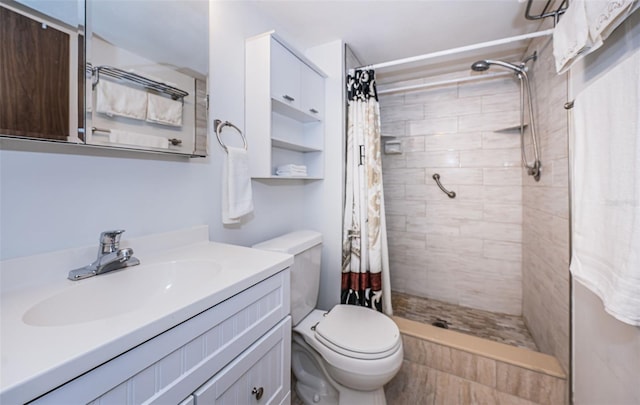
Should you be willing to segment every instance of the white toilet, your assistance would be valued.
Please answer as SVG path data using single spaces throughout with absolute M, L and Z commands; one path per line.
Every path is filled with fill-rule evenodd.
M 350 305 L 337 305 L 328 312 L 316 309 L 319 287 L 322 234 L 312 231 L 297 231 L 257 244 L 254 248 L 283 252 L 294 255 L 294 263 L 291 267 L 291 311 L 293 326 L 293 337 L 291 363 L 297 382 L 295 389 L 299 397 L 307 404 L 371 405 L 386 404 L 383 386 L 395 376 L 402 365 L 403 355 L 401 336 L 396 324 L 387 316 L 371 309 Z

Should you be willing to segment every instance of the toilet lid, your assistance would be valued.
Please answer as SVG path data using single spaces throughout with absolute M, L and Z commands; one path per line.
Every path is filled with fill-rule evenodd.
M 395 323 L 388 317 L 372 309 L 350 305 L 337 305 L 315 326 L 315 337 L 326 346 L 335 351 L 347 356 L 362 359 L 375 359 L 385 357 L 396 351 L 401 344 L 399 329 Z

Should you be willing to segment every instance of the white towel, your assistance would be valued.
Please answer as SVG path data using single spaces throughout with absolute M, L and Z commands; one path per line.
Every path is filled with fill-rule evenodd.
M 240 222 L 241 217 L 253 212 L 253 208 L 251 181 L 249 173 L 249 164 L 247 151 L 241 148 L 227 146 L 227 151 L 224 163 L 222 185 L 222 222 L 225 224 L 234 224 Z
M 174 100 L 154 94 L 148 93 L 148 102 L 146 120 L 150 122 L 173 126 L 182 126 L 182 121 L 183 103 L 180 101 Z
M 167 149 L 169 144 L 167 138 L 156 136 L 136 133 L 114 129 L 110 129 L 109 139 L 110 143 L 129 145 L 134 146 L 149 147 Z
M 561 18 L 554 31 L 553 38 L 553 50 L 557 73 L 564 73 L 578 60 L 599 48 L 612 31 L 627 18 L 637 7 L 632 5 L 638 0 L 572 0 L 568 9 Z
M 120 116 L 143 120 L 146 118 L 147 106 L 147 92 L 105 80 L 100 80 L 96 88 L 96 111 L 111 116 Z
M 586 52 L 594 46 L 600 46 L 592 42 L 589 36 L 589 29 L 586 16 L 586 11 L 584 1 L 580 0 L 575 0 L 570 3 L 569 8 L 562 16 L 553 33 L 553 53 L 555 58 L 556 70 L 559 73 L 563 73 L 570 68 L 573 63 L 578 59 L 578 56 Z
M 307 176 L 307 165 L 286 164 L 288 165 L 281 165 L 276 168 L 276 175 L 280 176 L 303 177 Z
M 590 289 L 602 299 L 606 311 L 619 320 L 640 327 L 640 50 L 633 55 L 619 64 L 580 93 L 576 99 L 573 111 L 574 123 L 572 178 L 573 185 L 572 202 L 573 233 L 571 271 L 574 277 Z

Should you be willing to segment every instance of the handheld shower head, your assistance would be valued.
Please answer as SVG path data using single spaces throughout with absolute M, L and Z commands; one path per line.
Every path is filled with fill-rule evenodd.
M 525 73 L 525 68 L 524 64 L 520 66 L 510 63 L 502 61 L 496 60 L 481 60 L 476 62 L 471 65 L 471 69 L 474 71 L 485 71 L 489 69 L 491 65 L 496 65 L 513 70 L 518 74 L 522 74 Z
M 488 62 L 489 61 L 483 60 L 475 62 L 471 65 L 471 69 L 474 71 L 480 72 L 488 70 L 490 66 Z

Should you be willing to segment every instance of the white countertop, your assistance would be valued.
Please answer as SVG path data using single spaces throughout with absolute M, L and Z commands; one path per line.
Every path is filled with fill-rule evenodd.
M 59 268 L 43 277 L 47 282 L 25 283 L 15 272 L 29 260 L 8 261 L 2 263 L 3 278 L 3 291 L 0 304 L 1 318 L 0 346 L 1 352 L 0 387 L 0 403 L 6 404 L 23 403 L 33 399 L 213 306 L 291 265 L 294 258 L 289 255 L 200 240 L 204 233 L 199 229 L 195 238 L 186 238 L 190 244 L 158 252 L 146 247 L 133 254 L 141 260 L 142 265 L 78 281 L 66 280 L 66 273 L 73 268 Z M 143 272 L 157 262 L 193 261 L 214 262 L 219 266 L 211 271 L 210 283 L 185 278 L 179 287 L 148 303 L 140 303 L 138 307 L 119 315 L 65 325 L 35 326 L 25 323 L 24 314 L 37 303 L 86 283 L 107 283 L 126 286 L 133 276 L 132 272 Z M 118 304 L 118 296 L 114 296 L 112 302 L 77 302 L 77 306 L 96 307 Z M 31 278 L 38 271 L 26 268 L 22 276 Z M 47 255 L 41 256 L 31 263 L 35 265 L 45 263 Z M 20 280 L 19 286 L 11 288 L 5 284 L 13 280 Z M 135 249 L 135 240 L 127 245 Z

